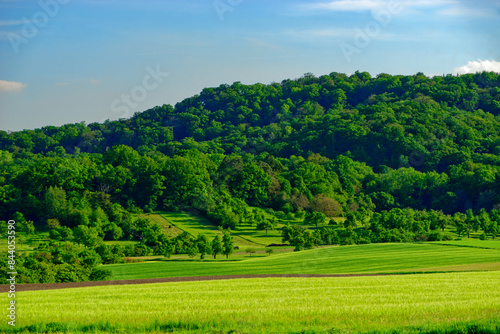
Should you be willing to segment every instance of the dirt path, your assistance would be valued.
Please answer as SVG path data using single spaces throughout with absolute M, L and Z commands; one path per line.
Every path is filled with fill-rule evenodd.
M 303 277 L 307 278 L 316 277 L 349 277 L 372 276 L 380 276 L 380 274 L 351 274 L 313 275 L 288 274 L 284 275 L 234 275 L 212 276 L 175 277 L 165 278 L 142 279 L 126 280 L 97 281 L 85 282 L 59 283 L 29 284 L 16 284 L 16 292 L 29 291 L 44 290 L 63 289 L 85 287 L 102 286 L 119 285 L 146 284 L 172 282 L 200 281 L 219 280 L 251 278 L 293 277 Z M 8 292 L 10 285 L 0 285 L 0 293 Z

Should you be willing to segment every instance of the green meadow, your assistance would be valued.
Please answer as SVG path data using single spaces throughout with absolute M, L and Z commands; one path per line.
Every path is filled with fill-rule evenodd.
M 192 215 L 182 212 L 174 213 L 171 212 L 159 214 L 165 221 L 179 229 L 188 233 L 196 237 L 199 234 L 205 234 L 210 240 L 217 235 L 222 236 L 222 231 L 207 219 L 203 217 Z M 240 247 L 251 246 L 255 247 L 264 246 L 274 243 L 278 244 L 282 243 L 280 231 L 277 229 L 268 231 L 268 233 L 256 229 L 256 227 L 245 223 L 243 223 L 236 226 L 234 230 L 231 231 L 235 245 Z M 278 224 L 277 228 L 281 228 L 283 226 L 283 222 Z
M 110 269 L 113 275 L 112 279 L 130 279 L 193 276 L 269 274 L 311 274 L 378 273 L 439 271 L 470 270 L 500 270 L 500 249 L 489 249 L 449 246 L 435 244 L 423 243 L 421 244 L 376 244 L 349 246 L 329 247 L 297 252 L 275 254 L 270 256 L 239 259 L 235 261 L 183 261 L 169 260 L 139 263 L 106 265 L 105 268 Z M 481 267 L 487 264 L 487 268 Z
M 110 332 L 131 333 L 174 332 L 185 333 L 420 333 L 426 332 L 445 333 L 462 328 L 461 333 L 495 333 L 500 327 L 500 272 L 459 273 L 333 278 L 278 278 L 240 279 L 225 281 L 184 282 L 120 286 L 110 286 L 56 290 L 19 292 L 17 298 L 22 307 L 18 310 L 16 331 L 72 333 L 81 332 L 106 333 Z M 3 325 L 0 329 L 7 333 L 14 332 Z M 476 331 L 478 326 L 486 330 L 480 332 Z
M 457 246 L 470 247 L 485 248 L 500 249 L 500 239 L 491 240 L 491 239 L 487 240 L 483 240 L 471 238 L 470 239 L 466 238 L 461 239 L 463 240 L 449 241 L 442 241 L 434 242 L 432 243 L 447 245 Z

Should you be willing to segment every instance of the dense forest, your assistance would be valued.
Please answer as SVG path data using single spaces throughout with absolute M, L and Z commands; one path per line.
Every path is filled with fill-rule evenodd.
M 256 228 L 266 230 L 275 228 L 277 219 L 303 218 L 312 228 L 288 224 L 282 230 L 283 240 L 299 250 L 320 245 L 441 240 L 446 226 L 452 226 L 461 237 L 480 231 L 483 238 L 495 238 L 500 230 L 500 74 L 486 72 L 468 75 L 427 77 L 420 73 L 412 76 L 370 75 L 364 71 L 349 76 L 338 73 L 316 77 L 312 74 L 279 83 L 246 85 L 239 83 L 204 89 L 201 93 L 172 106 L 166 105 L 135 114 L 132 118 L 88 124 L 82 123 L 8 133 L 0 130 L 0 218 L 16 220 L 19 229 L 27 233 L 49 229 L 52 242 L 41 244 L 36 251 L 18 258 L 20 279 L 26 282 L 74 281 L 107 278 L 105 271 L 98 264 L 118 262 L 124 256 L 187 254 L 230 254 L 230 240 L 210 240 L 185 234 L 172 239 L 167 238 L 156 224 L 136 217 L 139 212 L 192 210 L 226 229 L 242 224 L 255 224 Z M 138 240 L 139 246 L 107 246 L 104 240 Z M 265 209 L 277 218 L 269 219 L 255 211 L 256 207 Z M 345 217 L 340 229 L 333 217 Z M 7 234 L 7 224 L 4 220 L 1 233 Z

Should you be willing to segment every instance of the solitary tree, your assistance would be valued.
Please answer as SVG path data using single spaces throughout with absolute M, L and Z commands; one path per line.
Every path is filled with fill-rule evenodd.
M 465 223 L 466 218 L 467 218 L 465 214 L 458 212 L 453 215 L 453 221 L 456 227 L 459 238 L 460 237 L 462 233 L 467 232 L 467 229 Z
M 251 247 L 249 247 L 246 249 L 246 253 L 250 254 L 251 257 L 253 253 L 254 255 L 256 252 L 255 248 Z
M 198 249 L 196 244 L 194 244 L 189 247 L 188 246 L 187 253 L 190 258 L 194 258 L 197 254 L 198 253 Z
M 222 240 L 222 253 L 228 258 L 229 256 L 234 250 L 233 238 L 230 235 L 228 231 L 224 231 L 224 234 Z
M 275 217 L 274 216 L 271 220 L 265 219 L 265 218 L 258 223 L 257 228 L 259 230 L 265 230 L 267 235 L 268 231 L 269 230 L 273 230 L 277 225 L 277 221 Z
M 173 254 L 175 250 L 175 246 L 174 244 L 169 242 L 169 243 L 166 244 L 165 249 L 164 256 L 170 259 L 171 255 Z
M 200 259 L 204 259 L 205 254 L 211 253 L 210 252 L 210 245 L 208 240 L 206 236 L 202 234 L 200 234 L 196 240 L 195 242 L 197 246 L 198 250 L 200 254 Z
M 211 248 L 212 254 L 214 257 L 215 260 L 217 255 L 223 251 L 223 247 L 220 236 L 218 235 L 216 236 L 215 236 L 211 243 Z
M 314 211 L 311 214 L 307 215 L 304 221 L 304 223 L 311 225 L 315 225 L 317 228 L 319 223 L 324 223 L 325 219 L 326 219 L 326 215 L 320 212 Z
M 477 231 L 479 224 L 477 217 L 475 217 L 473 212 L 471 208 L 466 211 L 465 226 L 467 233 L 469 239 L 470 237 L 470 233 L 472 230 Z
M 303 227 L 298 225 L 294 225 L 286 224 L 282 229 L 282 241 L 291 243 L 289 245 L 295 246 L 294 251 L 299 251 L 304 249 L 305 242 L 304 235 L 307 230 Z

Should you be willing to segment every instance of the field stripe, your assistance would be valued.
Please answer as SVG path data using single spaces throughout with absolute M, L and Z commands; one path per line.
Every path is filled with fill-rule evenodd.
M 338 277 L 362 277 L 377 276 L 398 275 L 396 274 L 389 273 L 387 274 L 285 274 L 281 275 L 275 274 L 247 275 L 231 275 L 209 276 L 168 277 L 164 278 L 141 279 L 123 280 L 97 281 L 80 282 L 60 283 L 21 284 L 16 286 L 18 292 L 25 291 L 54 290 L 86 287 L 105 286 L 132 285 L 177 282 L 206 281 L 239 279 L 260 278 L 315 278 Z M 0 285 L 0 293 L 8 292 L 10 285 Z

